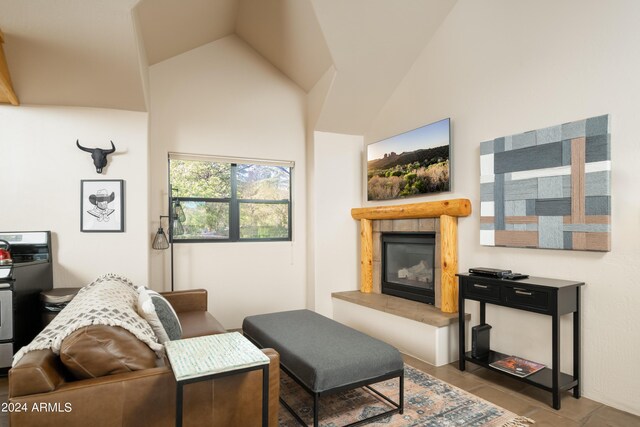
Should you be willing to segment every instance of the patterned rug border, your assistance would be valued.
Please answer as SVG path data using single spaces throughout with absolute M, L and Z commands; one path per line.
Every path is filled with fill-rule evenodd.
M 395 414 L 368 424 L 374 426 L 403 427 L 527 427 L 536 422 L 526 417 L 521 416 L 405 363 L 405 391 L 404 414 Z M 356 389 L 321 397 L 320 412 L 320 427 L 337 427 L 390 410 L 391 406 L 373 393 L 363 388 Z M 312 398 L 296 383 L 281 371 L 281 395 L 302 417 L 308 424 L 312 426 Z M 398 384 L 396 379 L 375 384 L 372 386 L 396 402 L 398 398 Z M 299 426 L 288 411 L 280 405 L 279 427 L 290 427 Z

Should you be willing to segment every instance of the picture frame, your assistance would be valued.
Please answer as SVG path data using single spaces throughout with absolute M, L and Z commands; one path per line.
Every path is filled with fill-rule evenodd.
M 610 116 L 606 114 L 487 140 L 480 143 L 480 244 L 484 246 L 606 252 L 611 251 L 611 228 L 612 224 L 611 181 L 612 170 Z
M 124 209 L 125 205 L 124 196 L 124 180 L 81 180 L 80 213 L 80 218 L 81 222 L 80 226 L 81 232 L 124 232 Z
M 366 150 L 366 185 L 367 201 L 389 200 L 428 195 L 451 191 L 451 118 L 446 118 L 367 145 Z

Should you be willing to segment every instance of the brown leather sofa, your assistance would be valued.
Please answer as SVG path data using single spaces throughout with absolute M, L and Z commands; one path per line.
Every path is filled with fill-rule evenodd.
M 176 410 L 176 383 L 172 372 L 166 360 L 156 360 L 161 366 L 87 379 L 73 380 L 58 356 L 49 350 L 40 350 L 27 353 L 9 373 L 9 393 L 10 425 L 15 427 L 46 426 L 84 427 L 113 426 L 137 427 L 142 426 L 174 426 Z M 210 381 L 200 382 L 184 386 L 184 426 L 214 426 L 224 427 L 261 425 L 262 371 L 254 371 Z M 207 310 L 207 294 L 205 290 L 190 290 L 162 294 L 167 298 L 178 314 L 183 330 L 183 338 L 227 332 L 222 326 Z M 274 349 L 263 349 L 270 359 L 269 398 L 269 426 L 274 427 L 278 426 L 279 370 L 279 355 Z

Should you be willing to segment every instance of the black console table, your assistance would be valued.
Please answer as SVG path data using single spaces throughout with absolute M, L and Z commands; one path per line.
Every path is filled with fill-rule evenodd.
M 560 409 L 560 392 L 572 389 L 574 398 L 580 398 L 580 288 L 584 283 L 580 282 L 534 277 L 521 280 L 511 280 L 468 274 L 457 274 L 459 281 L 459 369 L 465 371 L 465 362 L 468 361 L 553 393 L 553 409 Z M 552 368 L 545 368 L 526 377 L 521 378 L 491 367 L 489 363 L 510 356 L 490 350 L 488 355 L 481 358 L 473 358 L 471 352 L 465 352 L 465 299 L 480 301 L 480 324 L 486 324 L 486 303 L 552 316 Z M 573 376 L 560 372 L 560 316 L 573 313 Z

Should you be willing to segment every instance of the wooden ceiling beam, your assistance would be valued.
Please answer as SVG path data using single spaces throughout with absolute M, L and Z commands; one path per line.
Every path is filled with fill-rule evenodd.
M 2 32 L 0 29 L 0 103 L 9 103 L 13 105 L 19 105 L 19 101 L 17 96 L 13 88 L 10 76 L 8 67 L 2 46 L 4 42 L 4 37 Z

